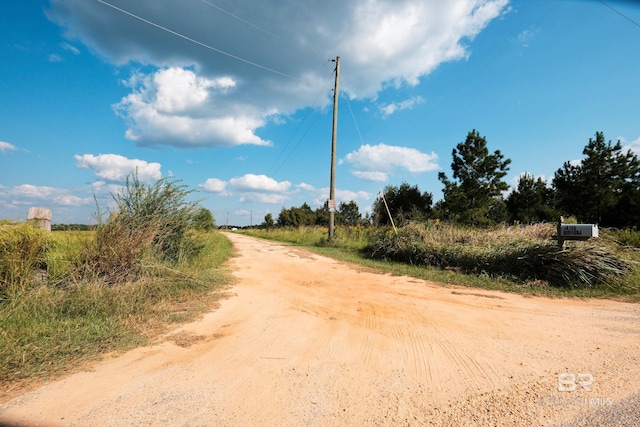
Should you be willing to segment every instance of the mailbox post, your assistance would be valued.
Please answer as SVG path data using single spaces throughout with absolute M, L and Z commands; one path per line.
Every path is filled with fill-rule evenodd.
M 563 220 L 561 216 L 557 229 L 558 246 L 563 249 L 565 240 L 574 240 L 585 241 L 591 238 L 595 238 L 599 237 L 599 230 L 597 224 L 562 224 Z

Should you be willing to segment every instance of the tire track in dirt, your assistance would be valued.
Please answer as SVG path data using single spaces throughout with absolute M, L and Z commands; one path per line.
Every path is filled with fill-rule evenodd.
M 496 372 L 492 365 L 488 363 L 482 364 L 476 359 L 477 355 L 470 356 L 467 352 L 470 350 L 465 350 L 459 345 L 452 342 L 429 318 L 423 311 L 413 308 L 411 317 L 417 321 L 413 324 L 417 327 L 422 326 L 428 331 L 428 339 L 444 353 L 447 358 L 454 363 L 454 366 L 462 371 L 460 377 L 464 385 L 468 389 L 472 389 L 479 390 L 485 388 L 487 384 L 494 385 L 496 376 Z

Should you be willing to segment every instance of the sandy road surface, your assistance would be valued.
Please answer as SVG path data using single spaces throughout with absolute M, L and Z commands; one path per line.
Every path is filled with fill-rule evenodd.
M 446 425 L 556 425 L 617 404 L 624 406 L 624 399 L 640 389 L 640 306 L 608 301 L 553 300 L 465 288 L 446 287 L 414 279 L 375 274 L 294 248 L 234 234 L 228 234 L 239 254 L 230 262 L 238 280 L 231 297 L 201 320 L 174 331 L 162 343 L 98 363 L 92 371 L 78 373 L 16 398 L 0 407 L 0 425 L 144 426 L 157 425 L 213 426 Z M 566 375 L 558 391 L 558 373 L 579 374 L 574 378 Z

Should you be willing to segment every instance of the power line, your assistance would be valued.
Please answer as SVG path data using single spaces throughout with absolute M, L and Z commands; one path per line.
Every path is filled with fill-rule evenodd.
M 278 161 L 293 140 L 295 136 L 306 121 L 321 95 L 325 92 L 327 86 L 333 77 L 333 69 L 327 79 L 303 118 L 283 148 L 271 167 L 267 173 L 269 175 L 276 165 L 277 165 Z M 274 176 L 286 162 L 290 156 L 314 126 L 319 119 L 319 114 L 303 135 L 299 139 L 282 161 L 273 172 Z
M 279 36 L 260 27 L 229 12 L 223 9 L 219 6 L 214 4 L 207 0 L 200 0 L 204 3 L 235 19 L 243 23 L 248 25 L 257 30 L 276 38 L 282 40 L 282 37 Z
M 365 145 L 365 143 L 357 121 L 351 105 L 350 102 L 349 97 L 346 93 L 345 96 L 346 101 L 347 99 L 347 104 L 351 114 L 352 119 L 354 123 L 355 127 L 360 139 L 362 145 Z
M 603 0 L 599 0 L 600 4 L 601 3 L 622 17 L 626 19 L 635 25 L 639 27 L 640 27 L 640 23 L 627 16 L 610 5 Z
M 295 80 L 299 80 L 291 76 L 282 72 L 273 69 L 250 61 L 201 42 L 177 32 L 141 17 L 102 0 L 96 0 L 96 1 L 112 8 L 122 13 L 162 30 L 196 44 L 239 61 L 278 75 Z

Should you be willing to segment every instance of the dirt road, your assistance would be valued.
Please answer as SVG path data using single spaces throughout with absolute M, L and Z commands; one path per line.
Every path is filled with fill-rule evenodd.
M 233 295 L 203 319 L 172 332 L 164 342 L 100 362 L 89 372 L 77 373 L 0 405 L 0 425 L 83 426 L 148 426 L 152 425 L 225 426 L 433 425 L 472 426 L 554 425 L 621 402 L 640 388 L 640 305 L 605 301 L 554 300 L 466 288 L 444 286 L 414 279 L 377 274 L 290 247 L 229 233 L 239 255 L 230 262 L 238 281 L 232 290 Z

